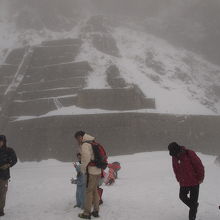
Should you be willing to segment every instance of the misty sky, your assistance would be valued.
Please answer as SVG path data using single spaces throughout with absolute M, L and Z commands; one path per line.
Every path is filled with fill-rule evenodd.
M 133 19 L 137 22 L 139 20 L 145 27 L 148 32 L 150 31 L 154 34 L 171 42 L 171 43 L 195 50 L 197 52 L 205 55 L 211 61 L 218 63 L 220 59 L 220 46 L 219 42 L 220 34 L 220 0 L 131 0 L 46 0 L 0 0 L 0 17 L 6 17 L 10 21 L 14 21 L 18 28 L 27 29 L 31 28 L 38 30 L 45 28 L 58 31 L 66 30 L 70 30 L 79 19 L 94 14 L 101 14 L 116 15 L 119 20 L 126 18 Z

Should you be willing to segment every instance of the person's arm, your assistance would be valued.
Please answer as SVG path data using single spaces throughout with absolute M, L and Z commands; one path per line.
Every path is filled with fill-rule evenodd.
M 7 151 L 8 156 L 7 163 L 3 164 L 5 165 L 0 166 L 0 170 L 4 170 L 9 169 L 9 168 L 14 166 L 17 162 L 17 158 L 16 154 L 14 150 L 10 148 L 8 148 L 8 153 Z
M 9 155 L 9 163 L 10 167 L 13 167 L 17 162 L 17 158 L 16 154 L 14 150 L 10 148 Z
M 191 160 L 192 165 L 197 175 L 197 178 L 200 183 L 202 183 L 204 179 L 205 174 L 205 170 L 201 160 L 200 159 L 194 151 L 189 151 L 189 155 Z
M 180 182 L 180 178 L 178 172 L 177 168 L 178 170 L 177 165 L 175 160 L 177 160 L 173 158 L 172 160 L 173 170 L 175 175 L 178 182 Z
M 84 175 L 86 173 L 88 164 L 91 162 L 91 154 L 90 150 L 91 146 L 89 143 L 84 143 L 81 147 L 81 152 L 82 150 L 81 155 L 82 155 L 81 162 L 81 171 Z
M 81 172 L 81 168 L 80 165 L 76 165 L 75 168 L 77 173 L 80 173 Z

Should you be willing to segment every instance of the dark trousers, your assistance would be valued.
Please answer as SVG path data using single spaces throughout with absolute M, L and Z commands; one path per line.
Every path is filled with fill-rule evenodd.
M 4 212 L 4 209 L 6 201 L 6 196 L 8 188 L 8 180 L 0 180 L 0 212 Z
M 193 219 L 193 220 L 196 219 L 197 210 L 198 206 L 199 190 L 199 185 L 195 186 L 189 187 L 180 187 L 180 191 L 179 196 L 180 200 L 190 208 L 189 214 L 189 218 L 190 220 Z

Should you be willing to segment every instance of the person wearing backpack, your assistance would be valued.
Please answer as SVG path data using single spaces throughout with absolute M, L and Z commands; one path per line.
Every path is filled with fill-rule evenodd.
M 84 212 L 80 214 L 79 215 L 80 218 L 85 219 L 91 219 L 91 216 L 95 217 L 99 217 L 99 208 L 100 198 L 97 189 L 101 176 L 102 169 L 105 169 L 107 166 L 107 157 L 105 153 L 104 148 L 99 144 L 95 142 L 95 138 L 90 135 L 87 134 L 83 131 L 80 131 L 76 132 L 75 137 L 81 149 L 81 171 L 82 173 L 87 175 L 87 183 L 85 201 L 84 208 Z M 92 209 L 92 205 L 93 207 L 93 212 Z
M 179 197 L 182 202 L 189 207 L 189 220 L 195 220 L 196 218 L 198 208 L 199 204 L 198 202 L 200 185 L 203 181 L 204 180 L 205 172 L 204 167 L 200 159 L 196 154 L 195 152 L 177 144 L 178 143 L 174 142 L 170 144 L 169 144 L 168 148 L 170 156 L 172 156 L 172 160 L 173 168 L 176 178 L 180 185 L 180 188 Z

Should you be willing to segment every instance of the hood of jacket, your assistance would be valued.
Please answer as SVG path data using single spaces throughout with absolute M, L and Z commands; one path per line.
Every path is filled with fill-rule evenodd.
M 87 142 L 91 142 L 95 140 L 95 137 L 92 136 L 88 134 L 85 134 L 83 137 L 83 143 Z

